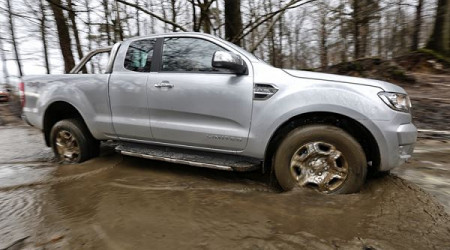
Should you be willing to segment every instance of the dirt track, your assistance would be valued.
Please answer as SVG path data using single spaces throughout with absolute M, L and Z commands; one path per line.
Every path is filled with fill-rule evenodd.
M 421 129 L 446 130 L 450 130 L 449 120 L 450 122 L 450 75 L 441 75 L 418 73 L 413 74 L 417 80 L 417 84 L 406 84 L 400 85 L 407 91 L 411 98 L 413 107 L 412 111 L 413 115 L 413 119 L 416 126 Z M 450 134 L 448 138 L 450 140 Z
M 0 145 L 0 250 L 9 246 L 21 248 L 106 249 L 132 249 L 141 248 L 164 249 L 196 248 L 205 249 L 303 249 L 450 249 L 450 218 L 443 208 L 435 199 L 412 183 L 393 176 L 369 180 L 362 192 L 354 195 L 321 195 L 307 189 L 281 194 L 275 192 L 267 186 L 264 178 L 258 173 L 231 173 L 125 157 L 116 154 L 110 148 L 104 147 L 103 156 L 80 165 L 58 165 L 51 162 L 52 152 L 43 146 L 43 138 L 39 131 L 22 124 L 18 126 L 0 126 L 0 141 L 7 142 Z M 416 166 L 426 166 L 426 162 L 417 161 Z

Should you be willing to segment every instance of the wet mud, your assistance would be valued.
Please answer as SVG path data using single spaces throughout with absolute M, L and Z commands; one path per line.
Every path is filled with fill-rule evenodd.
M 117 154 L 107 146 L 103 147 L 102 156 L 79 165 L 60 165 L 53 163 L 51 151 L 45 147 L 40 131 L 24 126 L 14 127 L 0 127 L 0 141 L 7 142 L 0 145 L 0 249 L 191 249 L 385 249 L 450 249 L 450 219 L 443 206 L 433 197 L 411 182 L 392 175 L 368 180 L 361 193 L 350 195 L 321 195 L 310 189 L 300 189 L 286 193 L 278 193 L 267 185 L 266 178 L 259 173 L 235 173 L 205 169 L 122 156 Z M 416 169 L 422 174 L 420 168 L 437 164 L 449 164 L 445 157 L 440 163 L 434 158 L 449 152 L 429 151 L 444 147 L 432 141 L 418 144 L 418 159 L 395 174 L 402 176 L 411 176 L 413 182 L 417 175 L 410 172 Z M 448 200 L 448 187 L 441 197 Z
M 413 182 L 418 185 L 423 189 L 437 198 L 441 204 L 443 204 L 448 214 L 450 214 L 450 141 L 444 140 L 439 140 L 419 139 L 419 140 L 415 148 L 413 158 L 407 163 L 391 171 L 393 174 L 397 175 L 406 180 Z
M 411 73 L 417 80 L 417 84 L 407 84 L 405 83 L 401 85 L 407 92 L 410 96 L 412 104 L 412 112 L 414 124 L 421 129 L 444 130 L 450 130 L 449 124 L 450 118 L 450 74 L 437 74 Z M 445 138 L 450 139 L 450 134 Z M 439 137 L 438 134 L 432 137 Z

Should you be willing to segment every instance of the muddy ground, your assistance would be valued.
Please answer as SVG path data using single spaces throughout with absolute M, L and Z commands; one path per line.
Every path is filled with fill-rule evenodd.
M 450 144 L 444 136 L 433 140 L 420 138 L 412 162 L 395 170 L 393 174 L 383 177 L 369 179 L 361 193 L 350 195 L 322 195 L 308 189 L 301 189 L 281 194 L 268 187 L 265 177 L 258 173 L 232 173 L 120 156 L 107 146 L 103 146 L 102 156 L 79 165 L 59 165 L 53 162 L 51 150 L 45 147 L 41 133 L 17 120 L 9 111 L 6 105 L 0 103 L 0 117 L 4 124 L 0 129 L 0 249 L 181 249 L 191 248 L 206 249 L 432 249 L 450 249 L 450 181 Z

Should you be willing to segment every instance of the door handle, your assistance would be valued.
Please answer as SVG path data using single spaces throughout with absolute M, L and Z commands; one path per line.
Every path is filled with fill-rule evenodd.
M 175 85 L 171 84 L 167 81 L 163 81 L 163 82 L 155 84 L 154 83 L 154 87 L 159 88 L 173 88 L 174 86 Z

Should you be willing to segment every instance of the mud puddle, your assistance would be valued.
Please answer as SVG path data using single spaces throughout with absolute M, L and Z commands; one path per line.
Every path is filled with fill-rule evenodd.
M 446 211 L 450 214 L 450 145 L 449 141 L 430 140 L 424 139 L 419 139 L 419 140 L 414 151 L 414 156 L 410 162 L 393 170 L 392 173 L 396 174 L 404 179 L 411 181 L 418 185 L 425 190 L 436 197 L 445 207 Z
M 414 185 L 392 176 L 371 180 L 360 194 L 335 196 L 321 195 L 307 189 L 281 194 L 274 192 L 255 174 L 238 174 L 163 163 L 114 155 L 98 159 L 79 165 L 67 165 L 56 168 L 50 177 L 55 179 L 71 176 L 79 176 L 85 173 L 94 173 L 77 178 L 70 178 L 40 186 L 40 192 L 35 192 L 39 202 L 35 202 L 34 230 L 24 243 L 28 246 L 39 246 L 43 244 L 48 247 L 132 249 L 151 247 L 155 249 L 203 248 L 208 249 L 228 249 L 232 248 L 247 249 L 263 248 L 270 249 L 297 249 L 301 248 L 318 249 L 352 248 L 359 249 L 366 247 L 385 249 L 395 249 L 404 248 L 419 249 L 436 247 L 443 248 L 450 246 L 448 235 L 450 228 L 448 216 L 437 202 Z M 106 165 L 111 166 L 102 171 L 95 171 Z

